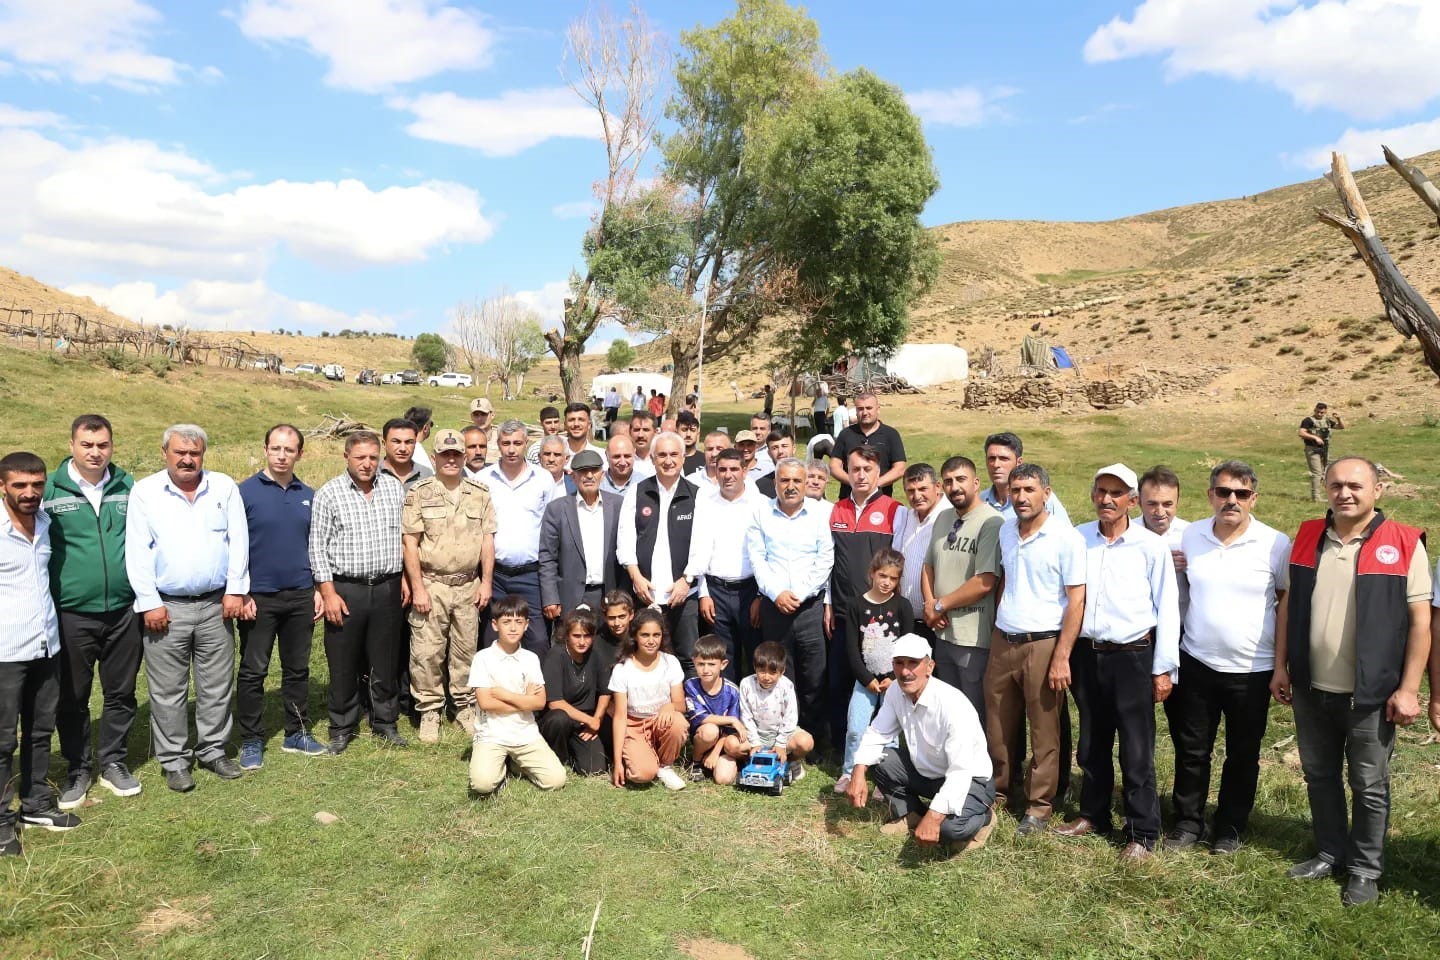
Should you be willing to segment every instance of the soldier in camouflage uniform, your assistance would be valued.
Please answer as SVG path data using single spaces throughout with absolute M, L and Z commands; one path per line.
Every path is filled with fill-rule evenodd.
M 412 632 L 410 667 L 411 686 L 416 709 L 420 714 L 419 740 L 431 744 L 438 742 L 445 701 L 444 676 L 448 672 L 450 696 L 456 709 L 456 721 L 470 736 L 474 729 L 473 695 L 467 684 L 478 635 L 478 613 L 491 599 L 496 519 L 487 487 L 463 475 L 466 447 L 460 431 L 438 430 L 434 443 L 436 475 L 415 484 L 406 494 L 402 516 L 404 567 L 411 591 L 409 622 Z

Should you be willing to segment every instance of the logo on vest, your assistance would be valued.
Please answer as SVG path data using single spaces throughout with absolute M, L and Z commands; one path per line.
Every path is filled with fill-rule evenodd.
M 647 518 L 651 516 L 653 512 L 653 508 L 647 505 L 641 508 L 641 516 Z
M 872 524 L 877 525 L 881 524 L 884 520 L 884 512 L 876 510 L 869 515 L 869 520 Z
M 1400 552 L 1395 546 L 1386 544 L 1379 547 L 1376 551 L 1376 558 L 1379 562 L 1389 565 L 1399 562 L 1400 558 Z

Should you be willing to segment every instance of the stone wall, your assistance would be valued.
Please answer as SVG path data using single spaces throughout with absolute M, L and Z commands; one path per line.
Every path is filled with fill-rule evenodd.
M 1191 392 L 1208 384 L 1223 372 L 1223 368 L 1194 368 L 1183 372 L 1165 371 L 1144 371 L 1110 379 L 1090 380 L 1067 373 L 1005 376 L 993 378 L 972 379 L 966 384 L 963 406 L 968 409 L 1005 407 L 1019 409 L 1082 407 L 1097 409 L 1113 409 L 1136 406 L 1156 397 Z

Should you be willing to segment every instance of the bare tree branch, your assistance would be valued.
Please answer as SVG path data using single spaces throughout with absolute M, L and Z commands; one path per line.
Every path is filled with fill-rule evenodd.
M 1390 166 L 1398 172 L 1437 217 L 1440 222 L 1440 191 L 1417 166 L 1406 161 L 1394 154 L 1387 146 L 1382 146 L 1385 157 Z

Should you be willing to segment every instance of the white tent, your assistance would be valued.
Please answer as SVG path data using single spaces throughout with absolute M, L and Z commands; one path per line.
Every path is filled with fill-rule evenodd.
M 671 377 L 667 374 L 639 371 L 626 371 L 618 373 L 597 375 L 593 378 L 590 387 L 589 396 L 603 398 L 612 385 L 619 391 L 622 401 L 622 409 L 628 409 L 631 397 L 636 387 L 640 387 L 647 399 L 652 389 L 659 393 L 669 394 L 671 387 Z
M 966 350 L 953 344 L 904 344 L 885 363 L 888 373 L 902 377 L 913 386 L 921 387 L 968 378 L 968 355 Z

